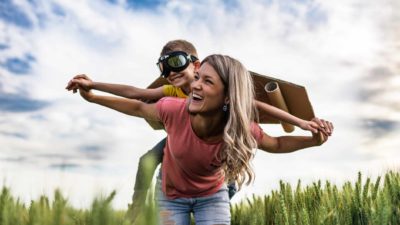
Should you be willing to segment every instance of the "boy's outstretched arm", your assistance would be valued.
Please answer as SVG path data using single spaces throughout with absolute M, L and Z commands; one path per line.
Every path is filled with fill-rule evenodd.
M 260 111 L 264 112 L 273 117 L 279 120 L 296 126 L 301 128 L 301 129 L 310 131 L 314 133 L 317 133 L 319 128 L 323 128 L 323 124 L 318 124 L 317 122 L 313 121 L 308 121 L 304 120 L 292 115 L 289 113 L 282 110 L 278 108 L 257 100 L 255 100 L 256 108 Z
M 163 87 L 152 89 L 143 89 L 128 85 L 107 83 L 99 82 L 92 81 L 88 76 L 84 74 L 80 74 L 75 76 L 74 78 L 70 80 L 66 88 L 68 90 L 73 90 L 75 93 L 79 85 L 86 90 L 90 90 L 93 89 L 113 94 L 119 96 L 127 98 L 145 100 L 158 100 L 165 96 L 163 92 Z
M 79 86 L 78 88 L 81 96 L 89 102 L 95 103 L 115 110 L 123 113 L 129 115 L 143 118 L 151 120 L 159 121 L 158 115 L 155 104 L 144 103 L 144 102 L 138 100 L 132 99 L 123 98 L 111 96 L 107 96 L 97 95 L 93 94 L 91 90 L 86 90 Z

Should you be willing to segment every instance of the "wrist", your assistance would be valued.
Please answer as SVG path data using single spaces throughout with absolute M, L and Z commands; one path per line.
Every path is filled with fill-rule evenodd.
M 93 81 L 89 83 L 88 86 L 90 89 L 96 89 L 97 90 L 99 83 L 94 81 Z
M 303 130 L 307 125 L 307 121 L 302 119 L 298 119 L 297 122 L 298 127 L 302 128 Z
M 86 92 L 81 91 L 81 94 L 82 98 L 91 103 L 94 103 L 96 99 L 95 100 L 95 95 L 90 91 L 84 91 Z
M 319 131 L 319 132 L 315 134 L 313 132 L 313 145 L 316 146 L 321 146 L 325 141 L 324 135 Z
M 88 101 L 92 103 L 96 103 L 96 95 L 92 94 L 90 94 L 87 99 Z

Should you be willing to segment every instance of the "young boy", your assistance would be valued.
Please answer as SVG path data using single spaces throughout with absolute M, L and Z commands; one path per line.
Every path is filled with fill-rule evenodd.
M 146 100 L 158 100 L 166 96 L 172 96 L 182 98 L 186 98 L 191 91 L 190 85 L 194 78 L 195 72 L 200 66 L 200 62 L 195 47 L 191 43 L 184 40 L 174 40 L 167 43 L 162 50 L 157 64 L 161 72 L 161 75 L 171 84 L 152 89 L 143 89 L 126 85 L 94 82 L 85 75 L 77 75 L 67 85 L 66 89 L 76 92 L 78 85 L 86 89 L 93 89 L 128 98 Z M 155 170 L 158 165 L 162 162 L 164 148 L 166 139 L 162 139 L 154 148 L 150 150 L 140 158 L 139 163 L 134 190 L 134 194 L 132 198 L 132 203 L 129 207 L 129 213 L 131 218 L 135 219 L 138 213 L 137 209 L 143 204 Z M 297 126 L 305 130 L 309 130 L 316 133 L 318 128 L 317 124 L 311 121 L 306 121 L 293 116 L 286 112 L 272 106 L 268 106 L 266 113 L 280 120 Z M 236 189 L 234 184 L 229 184 L 229 194 L 231 198 L 235 194 Z

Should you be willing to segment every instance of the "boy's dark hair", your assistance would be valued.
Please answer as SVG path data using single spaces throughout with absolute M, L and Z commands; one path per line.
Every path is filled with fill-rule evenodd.
M 162 50 L 160 56 L 164 55 L 170 52 L 177 51 L 183 51 L 191 55 L 198 57 L 196 48 L 195 48 L 193 44 L 185 40 L 177 39 L 179 40 L 174 40 L 170 41 L 166 44 L 164 46 Z

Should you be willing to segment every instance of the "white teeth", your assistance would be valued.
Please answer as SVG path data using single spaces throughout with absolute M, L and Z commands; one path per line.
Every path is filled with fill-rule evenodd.
M 202 97 L 201 96 L 194 93 L 192 94 L 193 98 L 195 98 L 199 100 L 202 100 Z

